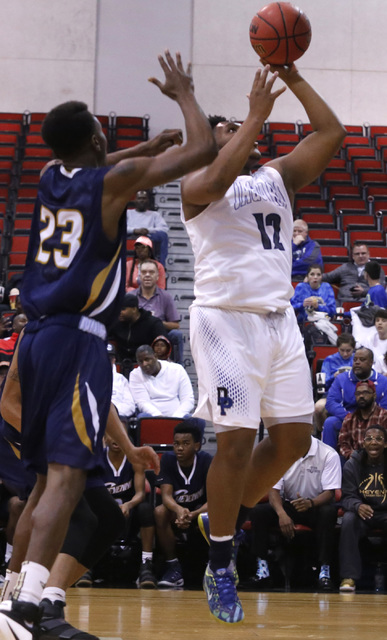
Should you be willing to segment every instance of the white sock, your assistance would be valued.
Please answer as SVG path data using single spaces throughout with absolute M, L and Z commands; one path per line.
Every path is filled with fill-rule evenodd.
M 12 555 L 13 547 L 14 546 L 8 543 L 6 545 L 5 555 L 4 559 L 7 563 L 10 559 Z
M 153 553 L 151 552 L 146 552 L 142 551 L 142 563 L 145 563 L 146 560 L 148 560 L 152 561 L 153 559 Z
M 66 601 L 66 591 L 57 587 L 46 587 L 43 591 L 42 593 L 41 600 L 46 599 L 48 599 L 51 603 L 55 604 L 55 601 L 59 601 L 65 603 Z
M 1 593 L 0 597 L 0 601 L 9 600 L 11 597 L 18 578 L 19 574 L 18 572 L 14 572 L 7 569 L 5 579 Z
M 42 593 L 50 573 L 48 569 L 42 565 L 31 561 L 26 561 L 22 563 L 22 567 L 13 594 L 13 599 L 28 602 L 34 604 L 39 605 Z

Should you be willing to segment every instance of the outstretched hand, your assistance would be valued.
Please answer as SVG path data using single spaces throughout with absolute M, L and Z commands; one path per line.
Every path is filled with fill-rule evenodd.
M 275 101 L 287 88 L 283 87 L 273 92 L 273 86 L 279 74 L 276 70 L 270 78 L 267 78 L 271 67 L 267 64 L 263 69 L 259 69 L 256 73 L 251 91 L 249 95 L 250 107 L 250 112 L 261 119 L 265 120 L 270 114 Z
M 131 465 L 132 464 L 138 465 L 144 469 L 153 469 L 157 475 L 160 470 L 160 461 L 159 457 L 152 447 L 146 446 L 142 446 L 140 447 L 135 447 L 132 452 L 130 458 Z
M 277 73 L 279 78 L 284 82 L 287 83 L 298 75 L 298 69 L 294 63 L 287 65 L 272 65 L 268 63 L 263 59 L 260 59 L 261 63 L 265 66 L 269 65 L 271 73 Z
M 178 102 L 183 94 L 193 93 L 194 87 L 192 77 L 192 68 L 190 63 L 189 63 L 185 72 L 182 62 L 180 53 L 176 53 L 176 63 L 168 50 L 165 50 L 165 58 L 161 55 L 158 56 L 159 63 L 165 74 L 165 82 L 163 83 L 158 79 L 153 77 L 149 78 L 149 81 L 157 86 L 163 94 Z
M 175 145 L 181 145 L 183 141 L 183 135 L 181 129 L 166 129 L 149 141 L 149 155 L 154 156 L 161 154 L 169 148 Z

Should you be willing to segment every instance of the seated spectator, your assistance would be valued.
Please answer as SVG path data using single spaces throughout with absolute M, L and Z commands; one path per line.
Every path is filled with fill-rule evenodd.
M 167 335 L 167 331 L 164 327 L 163 322 L 158 318 L 153 316 L 151 312 L 144 309 L 139 309 L 139 300 L 137 296 L 133 294 L 127 293 L 124 298 L 119 318 L 112 328 L 109 334 L 109 339 L 114 342 L 116 346 L 117 360 L 120 363 L 123 374 L 127 376 L 136 362 L 136 351 L 139 346 L 146 344 L 150 345 L 156 337 L 163 335 Z
M 310 266 L 317 264 L 323 271 L 323 261 L 321 253 L 320 245 L 309 237 L 308 232 L 308 226 L 306 222 L 301 219 L 294 220 L 293 229 L 292 252 L 292 279 L 297 280 L 295 279 L 303 280 L 307 273 Z
M 129 380 L 131 392 L 139 411 L 142 415 L 155 416 L 184 417 L 192 413 L 194 406 L 194 396 L 192 386 L 188 375 L 182 366 L 172 362 L 158 361 L 151 347 L 144 345 L 137 348 L 136 355 L 138 367 L 131 372 Z
M 326 395 L 333 381 L 338 374 L 351 369 L 353 362 L 353 354 L 356 344 L 352 335 L 348 333 L 344 333 L 337 337 L 336 345 L 338 349 L 337 353 L 332 354 L 326 357 L 322 363 L 321 372 L 324 377 L 323 385 L 325 390 L 324 397 L 320 397 L 315 404 L 315 412 L 314 417 L 316 429 L 318 432 L 322 431 L 324 421 L 327 417 L 326 408 Z
M 376 389 L 374 384 L 370 379 L 356 384 L 355 396 L 357 407 L 354 412 L 347 414 L 343 421 L 338 440 L 339 444 L 339 452 L 346 460 L 351 456 L 352 452 L 360 450 L 363 446 L 365 432 L 370 425 L 375 424 L 379 424 L 385 428 L 387 427 L 387 410 L 381 407 L 376 404 Z
M 379 374 L 372 368 L 373 360 L 373 352 L 367 348 L 361 347 L 355 350 L 353 358 L 353 365 L 351 370 L 337 375 L 330 388 L 327 395 L 326 409 L 328 413 L 328 417 L 324 423 L 322 435 L 323 442 L 331 446 L 336 450 L 338 442 L 338 435 L 345 417 L 349 413 L 355 411 L 357 405 L 355 396 L 356 386 L 359 381 L 371 380 L 375 384 L 376 392 L 376 401 L 378 405 L 387 410 L 387 380 L 383 375 Z
M 153 342 L 151 346 L 158 360 L 164 360 L 171 361 L 170 357 L 172 350 L 172 346 L 167 337 L 163 336 L 158 336 Z
M 134 415 L 136 411 L 135 403 L 130 390 L 128 379 L 123 375 L 117 372 L 116 363 L 116 351 L 114 346 L 110 342 L 107 346 L 107 350 L 112 367 L 113 378 L 112 385 L 112 401 L 121 419 L 126 419 Z
M 165 267 L 166 260 L 168 252 L 168 233 L 169 229 L 167 224 L 160 213 L 148 209 L 150 202 L 148 193 L 145 191 L 138 191 L 135 200 L 136 205 L 135 209 L 127 209 L 127 235 L 134 235 L 149 236 L 155 245 L 159 244 L 159 254 L 157 257 L 163 266 Z
M 166 570 L 158 583 L 158 587 L 184 587 L 184 581 L 182 568 L 176 554 L 176 533 L 181 532 L 187 535 L 187 543 L 191 544 L 192 536 L 198 534 L 197 518 L 199 514 L 207 510 L 206 482 L 208 470 L 212 459 L 210 454 L 200 450 L 201 438 L 200 429 L 190 420 L 186 420 L 175 427 L 174 432 L 173 452 L 165 452 L 161 459 L 160 471 L 157 482 L 161 490 L 162 504 L 155 508 L 155 517 L 157 536 L 166 561 Z
M 383 308 L 387 308 L 387 294 L 384 285 L 380 284 L 380 280 L 382 269 L 378 262 L 374 261 L 370 261 L 366 263 L 364 271 L 364 277 L 369 287 L 366 298 L 365 304 L 373 303 L 373 304 Z
M 120 539 L 116 544 L 123 547 L 128 545 L 131 539 L 140 531 L 142 547 L 142 559 L 139 576 L 137 583 L 140 588 L 156 588 L 156 580 L 153 571 L 153 548 L 155 529 L 154 525 L 153 508 L 145 499 L 145 473 L 142 467 L 131 464 L 117 444 L 110 436 L 105 435 L 106 448 L 104 452 L 104 461 L 103 480 L 108 490 L 119 505 L 126 522 L 125 531 Z
M 151 239 L 145 236 L 141 236 L 137 238 L 134 247 L 135 255 L 127 260 L 126 265 L 126 292 L 132 291 L 140 286 L 139 274 L 141 267 L 141 263 L 145 260 L 150 259 L 154 259 L 153 248 L 153 244 Z M 166 289 L 166 284 L 165 271 L 163 265 L 159 262 L 155 261 L 157 265 L 159 276 L 157 282 L 157 286 L 161 289 Z
M 333 558 L 337 508 L 335 502 L 335 490 L 341 489 L 341 468 L 339 456 L 333 449 L 311 436 L 311 445 L 305 456 L 296 461 L 277 484 L 269 492 L 269 502 L 256 504 L 251 514 L 252 530 L 252 550 L 257 559 L 256 581 L 262 585 L 268 581 L 270 574 L 268 562 L 269 540 L 270 529 L 278 526 L 284 538 L 290 541 L 294 538 L 294 524 L 301 524 L 312 528 L 316 533 L 320 570 L 318 584 L 320 591 L 331 591 L 333 586 L 331 581 L 330 568 Z
M 337 300 L 341 303 L 346 300 L 362 302 L 364 300 L 369 288 L 364 276 L 365 264 L 369 261 L 370 257 L 368 248 L 364 242 L 360 241 L 355 241 L 351 250 L 352 261 L 344 264 L 334 270 L 323 275 L 323 281 L 340 286 L 337 296 Z M 385 275 L 382 269 L 380 280 L 380 284 L 385 285 Z
M 382 529 L 385 535 L 387 531 L 387 519 L 386 482 L 384 478 L 386 474 L 386 457 L 387 435 L 386 430 L 377 423 L 367 428 L 364 439 L 364 449 L 354 452 L 343 468 L 342 505 L 345 510 L 340 531 L 339 556 L 341 581 L 340 592 L 354 592 L 356 588 L 356 581 L 361 578 L 362 566 L 359 545 L 360 539 L 366 537 L 373 528 Z
M 5 356 L 9 356 L 9 360 L 11 359 L 14 351 L 16 342 L 22 330 L 27 323 L 27 316 L 23 313 L 19 313 L 14 315 L 12 319 L 12 332 L 10 337 L 0 339 L 0 352 Z
M 306 281 L 297 284 L 295 290 L 293 297 L 291 299 L 291 303 L 296 313 L 299 322 L 306 321 L 313 312 L 318 311 L 325 313 L 332 319 L 336 313 L 336 303 L 333 288 L 328 283 L 322 282 L 322 270 L 319 265 L 314 264 L 309 267 L 307 272 Z
M 175 349 L 174 360 L 182 364 L 184 359 L 183 352 L 184 347 L 183 336 L 179 325 L 180 316 L 170 292 L 160 289 L 157 285 L 158 272 L 156 262 L 152 260 L 142 261 L 140 276 L 140 286 L 135 292 L 139 300 L 139 308 L 148 310 L 156 317 L 161 319 L 165 328 L 168 332 L 168 338 Z
M 387 309 L 381 308 L 375 312 L 374 319 L 374 324 L 375 330 L 369 334 L 367 339 L 364 340 L 364 345 L 373 351 L 375 363 L 380 356 L 383 357 L 387 350 Z

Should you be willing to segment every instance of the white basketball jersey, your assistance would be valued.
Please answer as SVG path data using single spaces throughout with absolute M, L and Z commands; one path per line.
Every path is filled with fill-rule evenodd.
M 212 203 L 195 218 L 186 221 L 182 209 L 182 218 L 190 238 L 195 258 L 195 305 L 217 307 L 229 309 L 262 313 L 282 311 L 291 305 L 289 301 L 294 292 L 291 282 L 293 217 L 290 201 L 281 176 L 273 167 L 262 167 L 252 176 L 239 176 L 222 199 Z

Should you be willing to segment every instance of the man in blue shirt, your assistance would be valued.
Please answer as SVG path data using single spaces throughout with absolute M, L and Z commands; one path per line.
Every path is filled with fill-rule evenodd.
M 371 380 L 375 385 L 376 391 L 376 403 L 383 408 L 387 409 L 387 378 L 381 374 L 379 374 L 372 368 L 373 360 L 373 353 L 369 348 L 361 347 L 355 350 L 353 360 L 353 365 L 351 370 L 337 375 L 330 388 L 327 398 L 326 407 L 329 417 L 325 420 L 323 430 L 322 441 L 336 449 L 338 442 L 338 435 L 345 417 L 349 413 L 353 412 L 357 407 L 356 399 L 355 395 L 356 385 L 359 381 Z
M 293 261 L 292 266 L 292 279 L 303 280 L 307 273 L 308 269 L 312 264 L 316 264 L 320 265 L 323 271 L 323 261 L 321 253 L 320 245 L 309 237 L 308 232 L 308 226 L 306 222 L 300 219 L 294 221 L 293 231 L 292 250 Z

